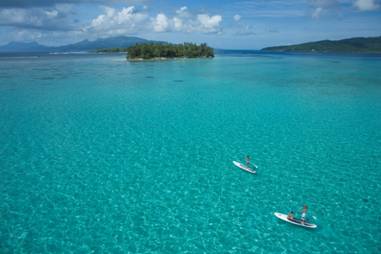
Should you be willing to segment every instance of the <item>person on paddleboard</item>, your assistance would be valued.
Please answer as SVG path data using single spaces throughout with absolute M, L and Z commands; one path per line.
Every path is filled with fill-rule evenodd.
M 294 219 L 294 212 L 292 211 L 288 213 L 287 218 L 287 219 L 292 220 Z
M 301 219 L 302 223 L 304 223 L 306 219 L 306 215 L 308 210 L 308 206 L 306 205 L 304 205 L 302 210 L 301 213 Z
M 245 159 L 246 163 L 246 165 L 249 169 L 250 167 L 250 161 L 251 159 L 249 155 L 246 155 Z

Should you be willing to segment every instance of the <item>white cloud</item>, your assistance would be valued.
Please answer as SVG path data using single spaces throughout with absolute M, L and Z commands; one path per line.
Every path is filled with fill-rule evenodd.
M 357 0 L 354 2 L 354 6 L 359 10 L 362 11 L 371 11 L 375 10 L 379 8 L 379 6 L 376 2 L 375 0 Z
M 347 0 L 310 0 L 310 3 L 313 8 L 312 17 L 314 18 L 318 18 L 324 14 L 332 12 L 333 10 L 337 10 L 339 7 L 341 2 L 339 1 L 349 1 Z
M 188 14 L 188 7 L 186 6 L 181 7 L 180 9 L 176 10 L 176 14 L 181 16 L 185 14 Z
M 172 18 L 171 24 L 172 28 L 176 31 L 182 31 L 189 30 L 189 27 L 187 23 L 188 23 L 189 19 L 191 19 L 191 15 L 189 11 L 187 6 L 183 6 L 174 12 L 177 14 Z
M 116 35 L 120 35 L 129 33 L 133 33 L 140 30 L 144 27 L 147 20 L 149 16 L 144 12 L 137 12 L 134 6 L 130 6 L 119 10 L 109 7 L 104 7 L 104 14 L 100 15 L 91 21 L 89 26 L 84 31 L 95 31 L 109 36 Z
M 87 31 L 89 35 L 94 36 L 93 32 L 97 32 L 96 36 L 109 36 L 133 33 L 150 32 L 157 32 L 157 33 L 173 31 L 178 32 L 185 32 L 216 33 L 221 31 L 221 26 L 222 16 L 220 15 L 199 14 L 195 15 L 188 11 L 188 7 L 184 6 L 175 11 L 175 16 L 168 16 L 164 13 L 159 13 L 151 18 L 145 10 L 137 11 L 133 5 L 122 9 L 121 10 L 109 7 L 104 7 L 104 13 L 98 16 L 91 21 L 89 26 L 84 29 L 85 34 Z
M 159 13 L 155 18 L 151 18 L 152 27 L 154 32 L 163 32 L 172 31 L 190 33 L 190 32 L 211 33 L 216 33 L 221 31 L 220 25 L 223 17 L 219 15 L 199 14 L 196 15 L 189 12 L 187 7 L 184 6 L 175 11 L 175 16 L 169 17 L 163 13 Z
M 241 16 L 237 14 L 233 16 L 233 19 L 238 22 L 241 18 Z
M 216 15 L 210 16 L 207 14 L 199 14 L 197 15 L 198 27 L 195 29 L 204 32 L 210 33 L 217 32 L 220 30 L 220 24 L 222 20 L 222 16 L 220 15 Z
M 178 18 L 179 17 L 174 17 L 173 20 L 173 25 L 175 30 L 178 31 L 182 30 L 183 26 L 183 22 L 182 19 Z
M 7 26 L 11 26 L 21 28 L 25 28 L 43 30 L 65 30 L 72 29 L 72 25 L 73 25 L 69 19 L 66 19 L 68 14 L 63 9 L 62 11 L 55 8 L 16 8 L 0 8 L 0 25 Z
M 188 33 L 192 32 L 209 33 L 213 33 L 220 32 L 221 30 L 220 24 L 222 20 L 222 15 L 215 15 L 209 16 L 209 14 L 205 14 L 203 13 L 199 14 L 195 14 L 189 11 L 187 6 L 183 6 L 175 11 L 175 15 L 171 18 L 167 18 L 168 25 L 166 29 L 167 31 L 170 30 L 180 32 L 184 32 Z
M 164 32 L 168 31 L 169 27 L 169 23 L 168 19 L 166 15 L 162 13 L 159 13 L 153 21 L 153 28 L 155 32 Z

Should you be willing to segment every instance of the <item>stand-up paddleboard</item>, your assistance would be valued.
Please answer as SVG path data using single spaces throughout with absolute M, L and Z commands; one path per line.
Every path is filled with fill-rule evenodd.
M 239 168 L 250 173 L 255 174 L 256 174 L 256 171 L 239 162 L 235 161 L 233 161 L 233 164 Z M 252 165 L 256 168 L 258 167 L 256 165 Z
M 275 212 L 274 215 L 278 218 L 282 220 L 290 223 L 296 225 L 307 228 L 317 228 L 317 226 L 316 224 L 312 224 L 307 222 L 302 222 L 301 220 L 297 219 L 288 219 L 286 214 L 282 214 L 282 213 Z

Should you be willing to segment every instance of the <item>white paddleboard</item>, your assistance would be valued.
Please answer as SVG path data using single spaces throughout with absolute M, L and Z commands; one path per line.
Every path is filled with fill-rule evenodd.
M 288 219 L 286 214 L 282 214 L 282 213 L 275 212 L 274 215 L 278 218 L 289 223 L 299 226 L 307 228 L 317 228 L 317 225 L 306 222 L 303 223 L 301 220 L 297 219 Z
M 250 173 L 255 174 L 256 174 L 256 171 L 239 162 L 235 161 L 233 161 L 233 164 L 239 168 Z M 254 165 L 255 168 L 258 168 L 256 167 L 258 166 Z

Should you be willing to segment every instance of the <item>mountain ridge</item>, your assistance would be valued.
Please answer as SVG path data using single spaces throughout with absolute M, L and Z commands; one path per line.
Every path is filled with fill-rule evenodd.
M 101 48 L 116 48 L 129 47 L 137 44 L 150 43 L 164 43 L 161 41 L 157 41 L 144 39 L 139 37 L 129 36 L 118 36 L 116 37 L 101 38 L 93 41 L 86 39 L 75 43 L 59 46 L 48 46 L 40 44 L 36 42 L 11 42 L 7 44 L 0 46 L 0 52 L 5 53 L 18 53 L 25 52 L 38 53 L 43 52 L 47 53 L 60 52 L 91 51 L 95 51 Z
M 268 47 L 261 49 L 261 51 L 280 52 L 305 52 L 328 53 L 381 53 L 381 36 L 376 37 L 356 37 L 338 40 L 323 40 L 298 44 Z

